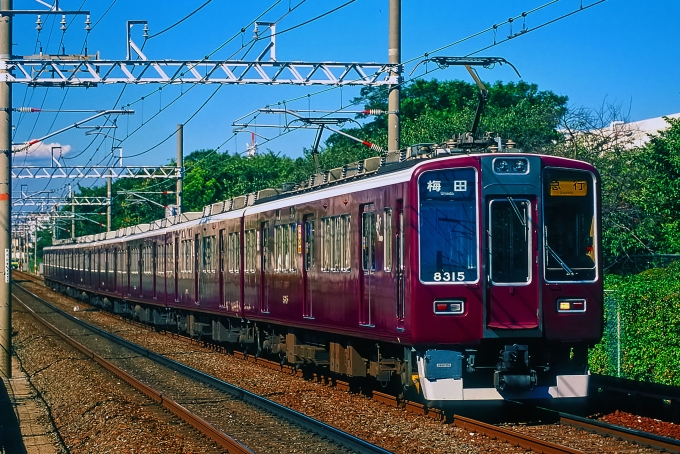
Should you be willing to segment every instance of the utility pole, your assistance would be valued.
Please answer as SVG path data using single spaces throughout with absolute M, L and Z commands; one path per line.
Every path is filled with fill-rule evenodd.
M 183 125 L 178 123 L 177 130 L 177 167 L 179 174 L 176 184 L 176 201 L 178 213 L 176 214 L 182 214 L 183 184 Z
M 389 24 L 388 55 L 389 63 L 392 67 L 392 71 L 390 74 L 390 79 L 395 80 L 395 84 L 389 86 L 388 109 L 388 151 L 400 150 L 400 91 L 402 79 L 401 76 L 402 71 L 401 64 L 401 0 L 389 0 Z
M 12 350 L 11 339 L 11 242 L 11 144 L 12 118 L 12 87 L 11 82 L 0 82 L 0 251 L 4 250 L 4 267 L 0 267 L 0 373 L 11 379 L 11 354 Z M 0 18 L 0 75 L 5 76 L 10 72 L 4 62 L 12 58 L 12 40 L 11 15 L 3 14 Z M 0 0 L 0 9 L 9 11 L 13 9 L 13 0 Z

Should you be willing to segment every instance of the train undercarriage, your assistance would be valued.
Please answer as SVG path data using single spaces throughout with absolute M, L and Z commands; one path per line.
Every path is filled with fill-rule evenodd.
M 326 370 L 343 380 L 368 380 L 392 393 L 424 401 L 523 399 L 566 397 L 584 397 L 587 393 L 588 380 L 587 345 L 581 344 L 568 345 L 548 344 L 534 340 L 530 342 L 506 342 L 496 339 L 472 346 L 445 346 L 417 349 L 412 346 L 381 342 L 229 317 L 151 305 L 95 294 L 54 282 L 49 283 L 53 289 L 109 312 L 153 326 L 157 329 L 171 331 L 257 356 L 263 356 L 305 370 Z

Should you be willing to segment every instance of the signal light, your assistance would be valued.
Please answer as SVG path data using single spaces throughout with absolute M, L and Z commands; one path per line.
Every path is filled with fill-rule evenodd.
M 464 313 L 464 300 L 447 300 L 445 301 L 434 301 L 434 313 L 439 315 L 443 314 L 448 315 L 459 315 Z
M 558 312 L 562 313 L 569 312 L 586 312 L 586 299 L 558 299 L 557 302 L 557 308 Z

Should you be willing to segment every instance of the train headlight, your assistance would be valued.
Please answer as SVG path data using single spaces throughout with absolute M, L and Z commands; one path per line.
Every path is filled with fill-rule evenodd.
M 464 300 L 447 300 L 441 301 L 434 301 L 434 314 L 457 315 L 464 313 Z
M 524 174 L 528 172 L 528 160 L 525 158 L 496 158 L 493 162 L 493 169 L 495 173 L 504 174 L 512 173 L 517 174 Z
M 526 160 L 522 159 L 517 159 L 519 160 L 513 160 L 512 163 L 512 171 L 515 173 L 526 173 L 527 169 L 527 164 Z
M 557 299 L 557 310 L 562 313 L 569 312 L 586 312 L 586 299 L 571 299 Z

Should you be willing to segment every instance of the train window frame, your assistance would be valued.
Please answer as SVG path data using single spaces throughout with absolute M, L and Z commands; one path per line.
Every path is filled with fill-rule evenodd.
M 321 218 L 322 228 L 322 272 L 344 273 L 351 271 L 351 215 L 347 214 L 343 215 L 329 216 Z
M 297 223 L 288 223 L 286 224 L 279 224 L 274 226 L 274 271 L 277 273 L 293 273 L 297 272 L 297 256 L 296 254 L 298 250 Z
M 393 267 L 393 261 L 392 226 L 392 209 L 388 207 L 384 209 L 383 216 L 384 216 L 383 223 L 383 268 L 385 272 L 391 272 Z
M 479 181 L 479 170 L 472 166 L 464 166 L 460 167 L 450 167 L 427 170 L 419 174 L 416 180 L 416 190 L 418 195 L 417 202 L 417 210 L 418 278 L 420 283 L 426 285 L 467 285 L 480 283 L 481 277 L 480 221 L 481 204 Z M 427 280 L 423 279 L 423 257 L 422 230 L 423 202 L 421 199 L 421 183 L 425 184 L 424 178 L 430 175 L 440 172 L 445 172 L 449 171 L 453 172 L 471 170 L 474 176 L 474 180 L 472 186 L 472 195 L 474 211 L 469 218 L 474 220 L 472 226 L 474 233 L 474 260 L 473 267 L 471 268 L 469 263 L 467 269 L 475 269 L 476 277 L 473 279 L 466 279 L 466 272 L 463 272 L 462 279 L 458 281 L 457 276 L 449 276 L 449 280 L 446 280 L 446 276 L 442 272 L 439 280 L 436 279 L 435 272 L 431 280 Z M 437 182 L 442 183 L 438 180 L 431 180 L 434 189 Z M 400 233 L 404 235 L 405 231 Z
M 552 166 L 546 166 L 542 172 L 542 190 L 543 202 L 541 208 L 541 238 L 543 258 L 542 271 L 545 281 L 552 284 L 569 283 L 595 283 L 600 279 L 599 247 L 600 243 L 600 222 L 598 214 L 601 209 L 598 203 L 599 182 L 595 174 L 589 170 Z M 551 254 L 551 249 L 571 271 L 587 269 L 575 267 L 571 261 L 572 257 L 567 258 L 561 250 L 554 250 L 547 238 L 549 231 L 546 224 L 548 217 L 546 210 L 552 197 L 568 201 L 572 199 L 576 201 L 589 199 L 589 207 L 592 207 L 591 224 L 590 229 L 592 233 L 589 246 L 592 250 L 593 267 L 586 268 L 594 273 L 592 279 L 551 279 L 548 274 Z M 575 174 L 583 174 L 591 184 L 584 196 L 551 196 L 548 189 L 550 186 L 551 175 L 568 173 Z M 554 266 L 553 270 L 563 269 L 562 265 L 557 264 L 561 267 Z M 564 213 L 572 211 L 563 209 L 557 211 Z M 569 276 L 565 271 L 564 276 Z
M 189 238 L 181 240 L 180 262 L 181 264 L 180 273 L 189 274 L 193 273 L 194 257 L 194 242 L 193 238 Z
M 215 253 L 216 235 L 209 235 L 202 237 L 202 263 L 201 272 L 210 274 L 214 274 L 216 272 L 215 259 Z
M 229 240 L 229 261 L 228 265 L 230 273 L 235 274 L 240 273 L 240 236 L 239 232 L 235 231 L 236 232 L 229 232 L 228 236 Z
M 245 245 L 244 249 L 245 257 L 244 272 L 252 274 L 256 272 L 257 245 L 256 242 L 256 229 L 249 229 L 244 232 L 245 238 Z
M 489 265 L 489 278 L 492 285 L 497 286 L 511 286 L 518 287 L 530 285 L 533 281 L 534 263 L 532 259 L 532 255 L 534 251 L 533 238 L 533 231 L 535 227 L 535 221 L 531 215 L 535 207 L 534 203 L 529 198 L 518 198 L 509 196 L 504 198 L 496 198 L 489 200 L 488 207 L 488 213 L 489 249 L 488 253 Z M 495 263 L 498 262 L 507 263 L 509 260 L 495 260 L 495 249 L 502 249 L 503 252 L 507 252 L 507 248 L 494 248 L 496 233 L 493 221 L 494 217 L 494 205 L 498 206 L 507 203 L 514 212 L 509 215 L 513 221 L 518 220 L 523 226 L 526 248 L 526 263 L 522 269 L 526 276 L 526 280 L 500 280 L 504 270 L 496 268 Z M 511 235 L 516 231 L 506 224 L 502 230 L 502 234 Z M 524 212 L 524 218 L 515 218 Z M 516 267 L 515 272 L 520 268 Z M 522 208 L 525 204 L 527 208 Z M 511 244 L 515 244 L 514 240 Z
M 148 243 L 143 246 L 142 251 L 142 258 L 140 266 L 143 275 L 152 275 L 153 273 L 152 260 L 153 262 L 152 255 L 152 245 Z
M 130 273 L 131 275 L 135 275 L 139 274 L 139 257 L 138 253 L 139 249 L 136 247 L 132 247 L 130 250 Z

